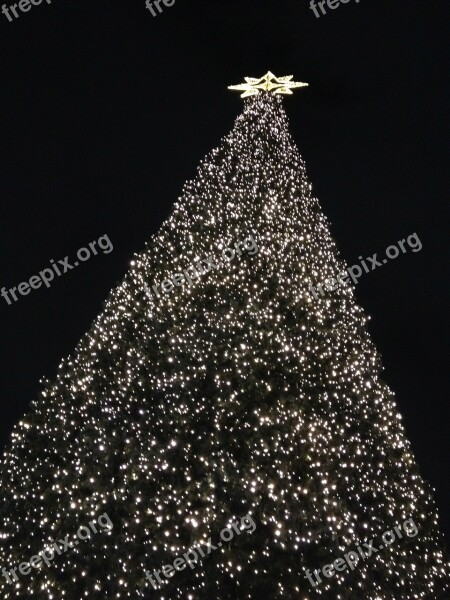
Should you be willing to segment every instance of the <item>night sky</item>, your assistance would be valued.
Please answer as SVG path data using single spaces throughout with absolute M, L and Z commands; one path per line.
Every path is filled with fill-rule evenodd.
M 448 268 L 448 120 L 446 116 L 449 66 L 446 23 L 450 15 L 448 0 L 351 0 L 317 19 L 309 8 L 309 0 L 178 0 L 154 18 L 143 0 L 46 0 L 11 22 L 0 12 L 1 164 L 0 195 L 2 202 L 0 287 L 13 288 L 66 255 L 72 261 L 78 249 L 107 234 L 115 250 L 94 257 L 53 281 L 50 288 L 40 287 L 10 305 L 1 296 L 2 398 L 1 443 L 4 448 L 14 425 L 38 393 L 41 377 L 54 378 L 61 357 L 69 355 L 101 309 L 103 300 L 128 269 L 130 260 L 167 218 L 184 182 L 195 175 L 197 163 L 228 133 L 243 104 L 238 94 L 225 89 L 249 76 L 262 76 L 269 69 L 278 75 L 290 75 L 311 85 L 284 99 L 292 133 L 308 168 L 309 178 L 329 220 L 341 254 L 351 265 L 416 232 L 424 247 L 419 253 L 410 251 L 361 277 L 355 295 L 371 318 L 370 331 L 385 364 L 384 378 L 394 392 L 423 477 L 434 487 L 443 529 L 449 534 L 449 387 L 447 354 L 449 289 Z

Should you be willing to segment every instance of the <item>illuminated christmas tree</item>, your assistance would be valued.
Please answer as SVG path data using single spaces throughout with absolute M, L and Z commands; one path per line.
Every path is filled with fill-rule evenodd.
M 336 276 L 345 269 L 288 128 L 281 97 L 302 84 L 270 74 L 238 86 L 247 98 L 231 132 L 200 164 L 196 177 L 185 185 L 171 215 L 141 253 L 135 256 L 121 284 L 111 292 L 103 310 L 70 358 L 62 360 L 55 381 L 45 381 L 42 394 L 15 429 L 1 465 L 0 591 L 2 599 L 71 600 L 89 599 L 227 600 L 304 599 L 399 600 L 448 598 L 448 570 L 431 493 L 419 475 L 392 393 L 380 378 L 380 360 L 367 331 L 367 317 L 355 301 L 352 285 L 347 282 L 316 297 L 310 288 Z M 403 536 L 350 568 L 319 578 L 310 574 L 408 520 L 413 520 L 418 534 Z M 210 538 L 216 549 L 160 581 L 150 575 Z M 219 531 L 248 514 L 255 529 L 218 546 Z M 74 533 L 100 515 L 107 515 L 113 526 L 76 542 Z M 66 537 L 74 544 L 37 565 L 18 568 Z

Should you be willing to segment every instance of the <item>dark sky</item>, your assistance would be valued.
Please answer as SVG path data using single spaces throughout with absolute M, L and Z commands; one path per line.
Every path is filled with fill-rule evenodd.
M 448 305 L 448 132 L 446 115 L 449 68 L 446 24 L 450 15 L 448 0 L 352 0 L 318 19 L 309 8 L 309 0 L 180 0 L 155 18 L 140 0 L 46 0 L 11 23 L 0 13 L 1 164 L 0 195 L 2 202 L 0 287 L 12 288 L 48 266 L 50 260 L 73 256 L 79 248 L 107 233 L 114 246 L 113 252 L 96 256 L 52 282 L 52 287 L 34 290 L 9 307 L 1 296 L 2 398 L 1 443 L 4 447 L 13 426 L 37 395 L 41 376 L 52 378 L 62 357 L 69 354 L 100 310 L 109 291 L 127 270 L 133 253 L 162 225 L 187 178 L 193 178 L 198 163 L 231 128 L 243 102 L 225 87 L 271 70 L 280 75 L 292 74 L 311 85 L 285 100 L 292 131 L 343 256 L 352 264 L 416 232 L 423 245 L 421 252 L 405 254 L 361 278 L 356 298 L 372 317 L 370 331 L 386 365 L 384 377 L 393 390 L 423 476 L 433 485 L 444 529 L 450 533 L 449 494 L 449 381 L 447 373 Z

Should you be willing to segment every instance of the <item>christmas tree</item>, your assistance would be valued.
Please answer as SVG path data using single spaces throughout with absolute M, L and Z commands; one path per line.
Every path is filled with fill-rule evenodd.
M 14 430 L 1 464 L 0 591 L 3 599 L 67 600 L 144 598 L 164 600 L 327 599 L 403 600 L 448 598 L 448 570 L 431 493 L 419 474 L 391 391 L 380 378 L 381 362 L 367 331 L 367 317 L 355 301 L 353 288 L 349 281 L 316 296 L 311 287 L 338 276 L 346 267 L 336 248 L 327 221 L 307 179 L 305 165 L 289 133 L 282 97 L 303 84 L 269 74 L 236 87 L 247 99 L 231 133 L 201 162 L 195 179 L 187 182 L 170 216 L 142 253 L 136 254 L 122 282 L 110 294 L 101 313 L 70 357 L 61 361 L 55 381 L 44 381 L 43 392 Z M 336 561 L 333 575 L 325 574 L 324 565 Z

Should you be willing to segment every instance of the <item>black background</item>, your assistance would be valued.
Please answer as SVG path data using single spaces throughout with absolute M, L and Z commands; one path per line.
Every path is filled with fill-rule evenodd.
M 305 0 L 180 0 L 154 18 L 141 0 L 54 0 L 35 7 L 11 23 L 0 13 L 1 165 L 1 287 L 12 288 L 48 266 L 50 259 L 72 258 L 79 248 L 107 233 L 115 247 L 113 253 L 97 256 L 52 282 L 52 287 L 35 290 L 9 307 L 1 297 L 2 393 L 1 443 L 5 446 L 12 428 L 38 392 L 41 376 L 53 378 L 61 358 L 70 353 L 99 311 L 108 292 L 127 270 L 132 256 L 166 219 L 186 179 L 194 177 L 197 164 L 231 128 L 242 102 L 237 93 L 227 92 L 226 85 L 240 83 L 245 75 L 262 76 L 268 69 L 311 84 L 285 101 L 294 137 L 308 166 L 309 175 L 345 259 L 352 264 L 416 232 L 424 245 L 422 251 L 403 255 L 361 278 L 356 297 L 372 317 L 370 331 L 385 361 L 384 377 L 394 391 L 422 473 L 435 489 L 443 528 L 450 532 L 449 491 L 448 378 L 446 368 L 448 321 L 448 200 L 448 180 L 446 115 L 448 56 L 445 25 L 449 17 L 448 0 L 351 0 L 317 20 Z

